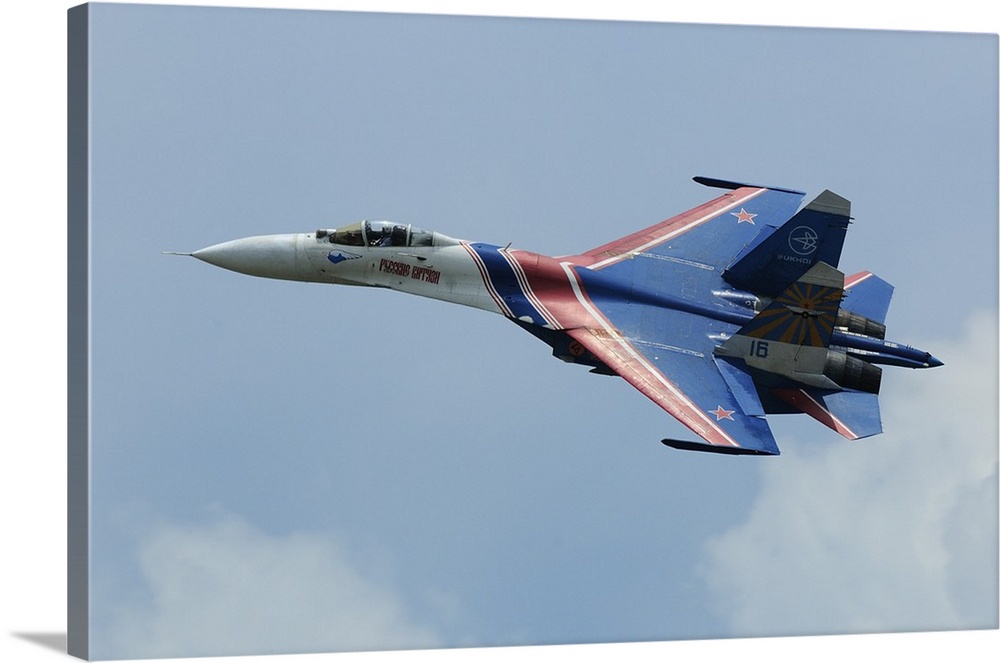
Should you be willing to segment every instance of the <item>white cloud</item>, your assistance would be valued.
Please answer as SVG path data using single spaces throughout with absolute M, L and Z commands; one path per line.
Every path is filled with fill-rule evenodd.
M 947 364 L 941 368 L 911 373 L 899 368 L 884 384 L 882 402 L 885 434 L 856 442 L 832 441 L 824 434 L 783 443 L 783 456 L 761 465 L 762 485 L 746 521 L 708 542 L 703 574 L 711 590 L 714 609 L 730 623 L 733 633 L 742 636 L 997 628 L 997 489 L 998 485 L 997 420 L 997 313 L 980 313 L 972 316 L 963 337 L 947 342 L 928 342 L 926 346 Z
M 364 576 L 348 559 L 341 545 L 329 537 L 315 534 L 269 535 L 232 516 L 204 525 L 160 525 L 144 540 L 139 564 L 152 601 L 124 607 L 114 633 L 115 657 L 163 657 L 402 649 L 441 646 L 435 634 L 411 620 L 400 598 L 390 589 Z

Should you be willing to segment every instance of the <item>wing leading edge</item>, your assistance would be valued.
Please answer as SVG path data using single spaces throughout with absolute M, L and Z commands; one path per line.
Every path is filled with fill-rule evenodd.
M 580 255 L 574 262 L 596 270 L 627 267 L 629 260 L 639 257 L 658 257 L 662 259 L 679 259 L 687 263 L 720 270 L 726 268 L 735 256 L 757 237 L 762 228 L 769 225 L 779 225 L 794 215 L 804 195 L 798 192 L 751 186 L 740 186 L 730 192 L 662 222 L 595 248 Z

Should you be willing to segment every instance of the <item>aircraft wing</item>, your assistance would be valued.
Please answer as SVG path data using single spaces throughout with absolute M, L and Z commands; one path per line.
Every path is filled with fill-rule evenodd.
M 728 266 L 732 259 L 765 229 L 769 232 L 794 215 L 804 195 L 802 192 L 725 182 L 698 177 L 695 181 L 710 186 L 731 189 L 726 194 L 657 224 L 590 250 L 581 255 L 578 262 L 596 270 L 625 265 L 635 257 L 656 257 L 669 259 L 680 259 L 682 264 L 721 270 Z
M 667 439 L 663 443 L 676 448 L 732 454 L 756 454 L 775 455 L 779 453 L 751 379 L 741 368 L 699 351 L 628 338 L 604 318 L 599 327 L 584 327 L 566 330 L 567 334 L 591 352 L 612 370 L 699 436 L 704 442 L 691 442 Z

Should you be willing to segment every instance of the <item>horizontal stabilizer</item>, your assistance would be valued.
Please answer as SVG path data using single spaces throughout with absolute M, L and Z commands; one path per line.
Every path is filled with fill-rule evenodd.
M 892 285 L 870 272 L 862 272 L 845 278 L 845 298 L 842 304 L 844 309 L 884 324 L 894 289 Z
M 878 398 L 877 394 L 848 391 L 831 391 L 806 387 L 801 389 L 774 389 L 771 393 L 845 437 L 852 440 L 879 434 L 882 430 Z
M 713 358 L 728 387 L 745 415 L 750 416 L 764 416 L 765 412 L 759 397 L 752 377 L 749 373 L 743 360 L 739 359 L 721 356 L 714 356 Z

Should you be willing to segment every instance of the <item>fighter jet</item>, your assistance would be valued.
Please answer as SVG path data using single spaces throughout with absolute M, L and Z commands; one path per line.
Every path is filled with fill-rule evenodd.
M 577 255 L 553 257 L 504 246 L 461 240 L 405 224 L 373 219 L 307 233 L 267 235 L 227 241 L 185 255 L 228 270 L 265 278 L 387 288 L 499 313 L 549 345 L 555 358 L 589 367 L 593 373 L 620 376 L 694 433 L 697 440 L 663 439 L 663 444 L 679 449 L 732 454 L 779 455 L 766 414 L 804 413 L 851 440 L 882 432 L 878 399 L 883 365 L 925 369 L 943 364 L 929 353 L 886 339 L 885 319 L 894 287 L 867 270 L 848 276 L 837 269 L 850 218 L 850 201 L 828 190 L 800 209 L 804 192 L 697 177 L 696 183 L 725 190 L 719 197 L 652 226 Z

